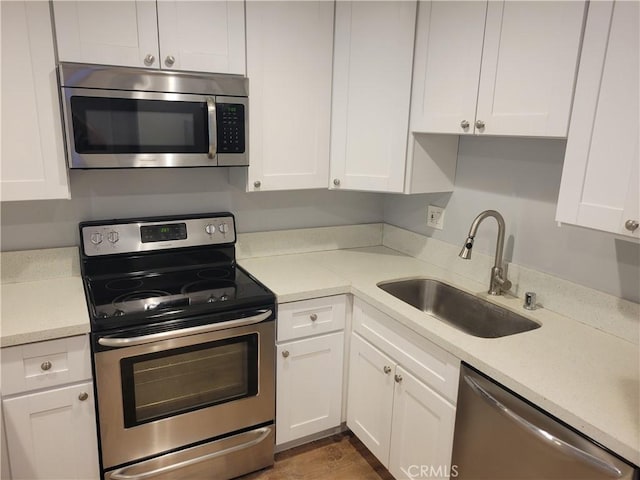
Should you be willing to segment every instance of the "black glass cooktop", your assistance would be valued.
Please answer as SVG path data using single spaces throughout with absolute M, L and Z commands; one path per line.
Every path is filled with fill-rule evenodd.
M 90 259 L 83 264 L 85 285 L 92 319 L 92 329 L 97 330 L 133 326 L 198 315 L 213 314 L 252 307 L 271 306 L 275 301 L 274 294 L 234 263 L 220 256 L 220 252 L 198 251 L 167 254 L 145 255 L 105 259 Z

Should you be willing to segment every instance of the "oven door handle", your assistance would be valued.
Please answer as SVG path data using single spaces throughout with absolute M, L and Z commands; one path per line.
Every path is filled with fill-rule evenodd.
M 125 472 L 133 466 L 129 466 L 121 468 L 112 472 L 110 476 L 110 480 L 141 480 L 150 478 L 199 463 L 206 461 L 252 447 L 260 443 L 266 439 L 272 431 L 271 427 L 263 427 L 251 432 L 259 435 L 257 437 L 244 443 L 230 447 L 198 457 L 168 465 L 142 473 L 129 475 Z
M 132 337 L 102 337 L 98 339 L 98 343 L 103 346 L 110 347 L 126 347 L 186 336 L 222 330 L 230 328 L 249 325 L 261 322 L 269 318 L 273 313 L 270 308 L 256 315 L 248 317 L 223 322 L 204 325 L 140 336 Z

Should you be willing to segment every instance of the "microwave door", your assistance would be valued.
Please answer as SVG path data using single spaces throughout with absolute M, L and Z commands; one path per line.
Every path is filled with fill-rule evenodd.
M 160 93 L 156 92 L 123 92 L 65 88 L 65 121 L 70 168 L 109 168 L 218 166 L 217 148 L 218 140 L 217 129 L 218 117 L 215 98 L 200 95 Z

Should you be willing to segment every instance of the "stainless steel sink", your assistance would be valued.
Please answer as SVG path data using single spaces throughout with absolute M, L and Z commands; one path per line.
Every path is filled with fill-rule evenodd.
M 470 335 L 486 338 L 497 338 L 537 329 L 541 325 L 518 314 L 434 279 L 417 278 L 408 280 L 392 281 L 379 283 L 378 287 L 399 299 Z

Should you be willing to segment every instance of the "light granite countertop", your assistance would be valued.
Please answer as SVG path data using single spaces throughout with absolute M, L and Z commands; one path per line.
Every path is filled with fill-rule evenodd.
M 19 252 L 2 252 L 2 283 L 0 287 L 1 312 L 0 323 L 0 346 L 5 347 L 83 334 L 90 332 L 90 326 L 82 280 L 80 276 L 78 249 L 74 247 Z
M 372 247 L 257 258 L 242 259 L 239 263 L 275 292 L 280 303 L 350 292 L 453 354 L 635 464 L 640 464 L 640 373 L 638 345 L 542 308 L 530 312 L 522 309 L 522 299 L 510 296 L 490 297 L 486 292 L 487 286 L 412 257 L 407 256 L 385 247 Z M 485 339 L 468 335 L 406 304 L 378 288 L 377 282 L 410 277 L 427 277 L 439 279 L 529 317 L 542 324 L 541 329 L 497 339 Z
M 382 246 L 367 247 L 239 259 L 240 264 L 275 292 L 280 303 L 346 293 L 353 294 L 465 361 L 630 461 L 640 465 L 640 371 L 638 345 L 543 308 L 530 312 L 522 310 L 520 297 L 488 297 L 485 285 L 432 264 Z M 90 328 L 82 284 L 77 263 L 77 248 L 2 253 L 2 309 L 0 345 L 4 347 L 87 333 Z M 461 332 L 410 306 L 379 289 L 376 283 L 387 280 L 422 276 L 440 279 L 533 319 L 542 324 L 542 328 L 516 335 L 495 339 L 477 338 Z

